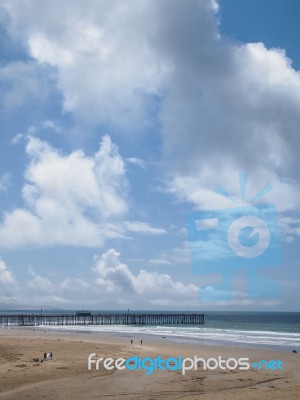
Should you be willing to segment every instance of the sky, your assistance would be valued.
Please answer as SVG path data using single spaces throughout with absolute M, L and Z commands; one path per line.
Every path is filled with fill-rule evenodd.
M 300 94 L 299 1 L 239 0 L 92 0 L 40 1 L 0 0 L 0 123 L 1 131 L 0 166 L 0 308 L 18 305 L 70 309 L 278 310 L 299 311 L 300 178 L 299 157 Z M 279 227 L 277 245 L 282 250 L 279 266 L 255 264 L 255 292 L 265 278 L 280 283 L 280 295 L 258 296 L 247 289 L 248 274 L 238 271 L 233 286 L 218 288 L 222 277 L 229 275 L 224 266 L 229 256 L 220 237 L 222 230 L 209 235 L 200 253 L 204 260 L 204 268 L 196 271 L 189 221 L 192 216 L 218 209 L 218 216 L 233 217 L 232 207 L 252 206 L 251 200 L 269 183 L 272 188 L 258 201 L 258 207 L 272 203 L 276 211 L 271 220 Z M 210 271 L 208 259 L 216 263 Z M 255 241 L 263 237 L 256 232 Z M 243 197 L 243 181 L 247 188 Z

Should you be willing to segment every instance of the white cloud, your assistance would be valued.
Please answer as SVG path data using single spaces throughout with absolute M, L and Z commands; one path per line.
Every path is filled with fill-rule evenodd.
M 298 236 L 300 236 L 300 220 L 299 216 L 293 216 L 288 214 L 284 214 L 279 218 L 280 228 L 282 233 L 282 240 L 285 242 L 290 243 L 294 242 L 294 238 Z
M 210 48 L 211 53 L 205 60 L 213 68 L 206 70 L 204 60 L 186 53 L 185 49 L 178 46 L 172 51 L 178 62 L 177 76 L 172 82 L 172 91 L 164 103 L 161 114 L 165 144 L 165 154 L 170 160 L 168 189 L 177 196 L 179 200 L 188 202 L 198 208 L 206 209 L 223 207 L 227 203 L 213 191 L 220 184 L 232 194 L 239 198 L 239 187 L 235 179 L 241 171 L 249 172 L 252 183 L 249 191 L 259 190 L 268 181 L 272 182 L 273 192 L 269 197 L 276 203 L 279 212 L 299 209 L 299 159 L 295 150 L 298 145 L 298 136 L 297 132 L 300 121 L 298 110 L 300 105 L 300 74 L 292 68 L 291 63 L 282 50 L 276 49 L 268 49 L 261 43 L 241 45 L 217 40 Z M 191 68 L 191 74 L 185 73 Z M 188 27 L 181 27 L 188 32 Z
M 145 169 L 147 163 L 143 160 L 139 158 L 133 157 L 129 157 L 131 158 L 126 158 L 126 160 L 127 162 L 132 164 L 137 165 L 142 168 Z
M 136 295 L 141 295 L 150 301 L 156 296 L 168 296 L 173 299 L 194 299 L 197 297 L 198 287 L 193 284 L 185 284 L 179 281 L 174 281 L 170 275 L 166 274 L 162 274 L 155 271 L 151 272 L 142 270 L 135 274 L 129 269 L 128 265 L 121 262 L 119 258 L 120 253 L 110 248 L 107 252 L 96 258 L 93 270 L 98 276 L 94 282 L 107 292 Z
M 99 258 L 96 262 L 95 266 L 93 270 L 98 274 L 98 276 L 95 283 L 104 288 L 109 292 L 113 291 L 116 289 L 121 289 L 125 291 L 131 292 L 135 291 L 134 276 L 129 269 L 127 265 L 120 262 L 119 257 L 120 253 L 116 252 L 114 249 L 110 249 Z
M 146 1 L 140 2 L 115 0 L 108 2 L 104 0 L 90 2 L 88 6 L 83 1 L 65 1 L 63 7 L 58 0 L 53 1 L 46 6 L 38 1 L 33 0 L 25 6 L 20 2 L 4 1 L 2 5 L 11 18 L 9 32 L 16 39 L 26 41 L 31 55 L 40 65 L 51 65 L 57 72 L 57 84 L 64 97 L 63 110 L 72 112 L 80 119 L 88 123 L 104 122 L 116 125 L 123 129 L 147 125 L 151 119 L 148 109 L 155 109 L 157 99 L 163 96 L 170 86 L 168 81 L 173 73 L 175 65 L 174 61 L 166 55 L 171 43 L 168 43 L 170 26 L 176 18 L 185 19 L 184 15 L 190 15 L 186 20 L 193 28 L 197 23 L 201 36 L 198 43 L 204 42 L 203 51 L 207 45 L 206 41 L 217 35 L 212 14 L 217 11 L 217 4 L 211 0 L 183 5 L 180 1 Z M 180 42 L 185 46 L 186 35 L 175 33 L 173 40 Z M 53 12 L 56 8 L 60 10 L 60 19 Z
M 14 145 L 19 144 L 21 141 L 24 135 L 21 133 L 16 134 L 13 138 L 12 137 L 11 144 Z
M 61 129 L 59 125 L 54 121 L 46 119 L 42 123 L 42 127 L 45 129 L 50 129 L 55 132 L 58 133 L 62 132 L 61 131 Z
M 259 171 L 253 171 L 248 176 L 245 202 L 242 201 L 240 190 L 239 175 L 240 170 L 232 168 L 227 164 L 217 170 L 212 166 L 208 165 L 192 176 L 192 172 L 185 176 L 176 176 L 167 184 L 169 192 L 175 195 L 179 201 L 189 203 L 193 209 L 200 210 L 228 209 L 253 204 L 273 203 L 276 206 L 277 218 L 281 228 L 281 232 L 282 240 L 286 240 L 285 235 L 294 235 L 298 232 L 300 225 L 298 216 L 300 204 L 300 186 L 297 181 L 283 180 L 273 171 L 261 168 Z M 255 202 L 251 201 L 268 182 L 272 183 L 272 190 Z M 235 202 L 220 195 L 216 190 L 220 183 Z
M 184 241 L 182 245 L 177 247 L 174 247 L 170 249 L 162 251 L 159 256 L 159 257 L 154 259 L 150 259 L 149 262 L 150 264 L 163 265 L 174 265 L 172 266 L 181 265 L 187 265 L 187 264 L 191 265 L 190 250 L 188 241 Z
M 28 244 L 49 245 L 59 244 L 74 245 L 98 246 L 108 237 L 118 235 L 116 231 L 106 229 L 105 224 L 125 214 L 127 210 L 126 198 L 127 184 L 124 163 L 117 149 L 108 136 L 103 136 L 99 151 L 90 157 L 79 150 L 66 155 L 62 154 L 45 142 L 30 136 L 26 148 L 30 161 L 25 174 L 26 182 L 23 187 L 22 193 L 25 204 L 24 208 L 19 208 L 5 214 L 0 229 L 0 241 L 2 247 L 14 247 Z
M 73 292 L 75 291 L 84 292 L 88 290 L 92 287 L 92 285 L 81 278 L 65 278 L 61 283 L 59 286 L 63 291 L 69 291 Z
M 32 289 L 37 290 L 43 293 L 50 293 L 54 292 L 56 288 L 54 284 L 47 278 L 43 277 L 39 275 L 30 267 L 29 268 L 29 272 L 32 277 L 32 279 L 28 281 L 28 286 Z
M 12 37 L 25 43 L 34 61 L 27 63 L 13 63 L 0 69 L 0 79 L 9 83 L 9 90 L 1 97 L 2 105 L 8 109 L 24 103 L 29 95 L 38 96 L 45 92 L 40 73 L 45 66 L 55 72 L 53 78 L 63 97 L 62 108 L 86 124 L 112 124 L 129 133 L 137 127 L 135 135 L 155 117 L 159 120 L 159 143 L 163 142 L 161 173 L 166 173 L 166 189 L 180 200 L 197 209 L 231 207 L 231 203 L 213 192 L 220 183 L 234 198 L 239 198 L 238 172 L 246 171 L 250 172 L 247 199 L 251 198 L 269 180 L 273 186 L 273 193 L 266 196 L 266 200 L 274 202 L 279 210 L 283 229 L 290 242 L 299 230 L 298 212 L 300 204 L 299 171 L 299 136 L 300 76 L 282 49 L 267 49 L 263 43 L 240 44 L 221 37 L 218 31 L 217 6 L 214 1 L 151 0 L 147 1 L 92 0 L 88 3 L 77 0 L 42 2 L 35 0 L 28 2 L 3 0 L 1 5 L 6 9 L 11 19 L 8 29 Z M 66 155 L 60 154 L 43 142 L 32 140 L 27 150 L 32 162 L 27 171 L 23 194 L 25 205 L 5 215 L 0 230 L 0 243 L 8 248 L 28 243 L 43 244 L 78 244 L 99 246 L 105 237 L 126 237 L 127 232 L 159 234 L 164 230 L 139 222 L 119 224 L 111 219 L 126 214 L 126 197 L 120 187 L 126 182 L 123 159 L 111 155 L 104 148 L 103 173 L 99 179 L 91 165 L 99 165 L 96 155 L 88 156 L 79 151 Z M 108 273 L 108 278 L 99 274 L 99 282 L 114 290 L 117 285 L 114 279 L 127 280 L 137 291 L 137 276 L 122 264 Z M 139 158 L 130 158 L 128 162 L 143 165 Z M 111 159 L 119 173 L 110 169 Z M 156 261 L 169 259 L 163 253 Z M 87 192 L 79 185 L 84 180 Z M 166 279 L 159 276 L 154 281 Z M 122 164 L 122 173 L 118 168 Z
M 298 137 L 300 94 L 300 80 L 299 75 L 282 49 L 268 49 L 261 43 L 240 44 L 221 37 L 218 31 L 218 4 L 212 0 L 184 3 L 180 0 L 166 1 L 90 1 L 88 7 L 83 1 L 65 1 L 63 6 L 56 0 L 46 5 L 34 0 L 28 4 L 6 1 L 2 2 L 11 19 L 10 34 L 27 42 L 30 53 L 40 65 L 51 65 L 57 72 L 57 84 L 64 96 L 63 109 L 71 112 L 84 123 L 103 123 L 117 125 L 123 130 L 134 127 L 139 129 L 153 117 L 156 106 L 163 139 L 164 157 L 168 162 L 168 178 L 171 191 L 181 199 L 202 207 L 203 203 L 218 202 L 210 189 L 219 183 L 231 180 L 240 171 L 249 171 L 255 181 L 273 180 L 277 186 L 279 208 L 291 209 L 299 205 L 299 176 Z M 139 159 L 131 158 L 127 161 L 142 165 Z M 60 20 L 53 11 L 58 7 L 60 11 Z
M 48 277 L 36 272 L 33 268 L 29 267 L 28 269 L 30 276 L 26 286 L 28 286 L 23 288 L 21 301 L 26 303 L 30 297 L 32 304 L 42 305 L 43 304 L 53 306 L 69 305 L 69 306 L 78 304 L 81 307 L 87 304 L 94 307 L 99 307 L 99 304 L 104 304 L 108 307 L 119 305 L 119 306 L 126 307 L 130 304 L 134 305 L 138 299 L 146 306 L 153 304 L 170 304 L 182 306 L 184 304 L 198 304 L 198 299 L 197 297 L 199 288 L 194 284 L 185 283 L 174 280 L 169 274 L 163 274 L 153 271 L 140 270 L 136 273 L 132 272 L 127 264 L 121 262 L 119 253 L 115 249 L 110 249 L 100 256 L 94 256 L 94 265 L 92 269 L 97 278 L 93 279 L 87 279 L 87 277 L 66 277 L 59 281 L 54 277 Z M 0 278 L 1 276 L 1 262 L 0 264 Z M 77 297 L 80 293 L 80 299 Z
M 282 299 L 278 298 L 258 298 L 252 297 L 246 292 L 235 290 L 230 291 L 222 290 L 217 289 L 212 286 L 208 286 L 201 290 L 201 297 L 206 305 L 207 306 L 257 306 L 264 307 L 277 306 L 282 303 Z M 229 300 L 224 300 L 228 298 L 232 298 Z
M 64 278 L 61 282 L 54 279 L 50 279 L 37 273 L 30 267 L 28 268 L 31 278 L 27 283 L 30 293 L 30 294 L 24 288 L 23 293 L 26 302 L 29 297 L 37 304 L 47 304 L 51 306 L 56 305 L 61 306 L 67 304 L 80 304 L 81 306 L 85 304 L 84 293 L 88 293 L 89 299 L 91 295 L 96 293 L 94 284 L 86 282 L 85 279 L 68 277 Z M 81 299 L 77 298 L 79 292 L 81 295 Z M 91 303 L 93 302 L 90 298 Z
M 81 150 L 75 151 L 66 156 L 51 148 L 47 143 L 32 137 L 29 140 L 26 150 L 31 159 L 31 164 L 26 172 L 26 178 L 28 182 L 23 189 L 24 198 L 28 204 L 35 204 L 37 211 L 43 213 L 43 207 L 49 212 L 53 211 L 55 215 L 57 210 L 50 208 L 62 205 L 70 209 L 84 207 L 95 209 L 101 216 L 106 217 L 123 214 L 128 209 L 122 197 L 126 188 L 126 184 L 124 163 L 118 152 L 117 147 L 111 142 L 111 138 L 107 135 L 102 138 L 99 150 L 93 157 L 86 156 Z M 40 203 L 35 201 L 41 196 Z
M 144 221 L 137 221 L 123 220 L 128 212 L 127 199 L 128 185 L 124 160 L 119 154 L 117 146 L 113 144 L 109 136 L 105 135 L 101 141 L 99 150 L 93 156 L 88 156 L 81 150 L 74 151 L 69 154 L 64 154 L 47 143 L 35 137 L 29 136 L 26 148 L 26 152 L 30 160 L 25 172 L 25 183 L 22 190 L 24 206 L 5 213 L 0 228 L 0 246 L 11 248 L 30 244 L 39 245 L 62 245 L 99 246 L 108 238 L 115 238 L 130 239 L 129 234 L 159 235 L 166 234 L 165 229 L 152 226 Z M 0 190 L 5 189 L 10 181 L 6 175 L 0 181 Z
M 167 233 L 165 229 L 161 228 L 156 228 L 144 222 L 138 221 L 125 221 L 124 224 L 124 228 L 129 232 L 137 233 L 141 234 L 160 235 L 165 234 Z
M 15 280 L 11 272 L 7 267 L 4 261 L 0 259 L 0 284 L 11 284 L 15 283 Z
M 62 7 L 60 2 L 54 1 L 45 8 L 40 2 L 34 0 L 24 8 L 21 3 L 4 2 L 3 6 L 12 18 L 10 31 L 13 36 L 25 39 L 31 55 L 40 64 L 48 64 L 58 71 L 58 85 L 64 96 L 63 107 L 65 111 L 70 111 L 86 122 L 105 122 L 124 127 L 139 125 L 142 120 L 147 124 L 149 116 L 145 111 L 145 106 L 152 105 L 154 97 L 159 94 L 164 76 L 168 74 L 172 66 L 160 55 L 155 53 L 148 38 L 152 36 L 155 30 L 149 17 L 155 18 L 160 11 L 147 2 L 92 1 L 88 7 L 83 1 L 72 2 L 67 0 Z M 60 19 L 54 18 L 52 10 L 60 8 Z
M 9 173 L 5 173 L 1 176 L 0 177 L 0 192 L 6 192 L 11 183 L 11 175 Z
M 0 303 L 9 304 L 11 304 L 17 302 L 19 297 L 19 292 L 16 280 L 11 270 L 7 266 L 5 262 L 0 258 Z
M 42 69 L 38 67 L 34 61 L 28 62 L 17 61 L 0 67 L 0 82 L 2 89 L 0 99 L 0 104 L 6 112 L 10 112 L 24 106 L 28 105 L 34 99 L 38 100 L 41 103 L 46 98 L 48 93 L 47 86 L 47 80 Z

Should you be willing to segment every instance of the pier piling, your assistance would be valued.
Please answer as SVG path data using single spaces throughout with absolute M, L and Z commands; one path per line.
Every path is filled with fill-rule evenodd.
M 153 314 L 143 313 L 101 313 L 79 312 L 78 313 L 54 314 L 50 313 L 40 314 L 0 314 L 0 326 L 35 326 L 58 325 L 195 325 L 204 324 L 204 313 L 157 313 Z

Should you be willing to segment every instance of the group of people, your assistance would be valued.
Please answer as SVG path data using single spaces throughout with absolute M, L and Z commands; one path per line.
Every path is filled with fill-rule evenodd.
M 52 352 L 46 353 L 45 351 L 44 356 L 44 361 L 48 360 L 52 360 L 53 356 L 53 353 Z
M 143 342 L 142 339 L 140 342 L 140 343 L 142 347 Z M 131 346 L 133 343 L 133 339 L 131 339 Z
M 46 353 L 45 351 L 43 358 L 44 359 L 34 358 L 33 359 L 34 362 L 39 362 L 43 363 L 43 361 L 52 360 L 53 358 L 53 353 L 51 352 Z

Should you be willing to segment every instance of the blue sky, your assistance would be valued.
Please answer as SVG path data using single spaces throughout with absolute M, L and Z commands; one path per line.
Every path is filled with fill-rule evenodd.
M 65 308 L 118 309 L 189 309 L 299 310 L 299 268 L 300 202 L 298 142 L 300 95 L 298 2 L 229 0 L 177 1 L 89 1 L 41 2 L 34 0 L 26 2 L 1 0 L 0 5 L 0 117 L 1 135 L 0 158 L 0 303 L 3 307 L 16 304 Z M 187 222 L 190 213 L 231 208 L 232 204 L 214 191 L 220 185 L 236 198 L 240 199 L 239 172 L 248 172 L 246 200 L 250 199 L 269 181 L 274 189 L 261 200 L 276 204 L 283 259 L 281 268 L 260 270 L 256 285 L 263 277 L 280 281 L 282 291 L 280 297 L 268 298 L 251 297 L 246 288 L 247 278 L 239 273 L 235 278 L 233 298 L 204 304 L 199 293 L 205 286 L 218 297 L 219 274 L 193 274 Z M 205 247 L 217 260 L 223 252 L 215 236 L 213 245 Z

